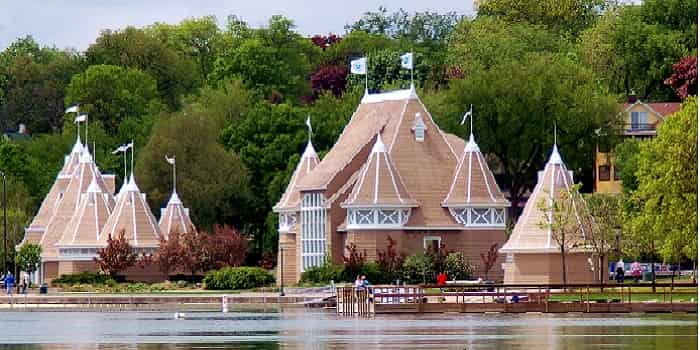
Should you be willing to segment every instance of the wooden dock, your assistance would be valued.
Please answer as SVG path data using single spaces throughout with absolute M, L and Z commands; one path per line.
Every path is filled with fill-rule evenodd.
M 594 285 L 451 285 L 395 286 L 375 286 L 365 289 L 356 289 L 352 287 L 338 287 L 336 311 L 340 314 L 353 315 L 365 315 L 387 313 L 484 313 L 488 312 L 501 313 L 524 313 L 528 312 L 551 313 L 575 312 L 580 313 L 629 313 L 676 312 L 697 313 L 697 283 L 691 283 L 675 284 L 655 284 L 655 292 L 638 291 L 639 287 L 651 289 L 652 285 L 616 285 L 612 284 Z M 639 300 L 642 295 L 655 301 Z

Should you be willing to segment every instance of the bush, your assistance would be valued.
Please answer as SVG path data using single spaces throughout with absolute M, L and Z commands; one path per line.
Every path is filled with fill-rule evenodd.
M 444 269 L 447 274 L 448 278 L 458 280 L 463 280 L 471 278 L 475 271 L 475 267 L 467 261 L 464 257 L 462 253 L 458 252 L 452 252 L 447 255 L 444 261 Z
M 257 267 L 226 267 L 221 269 L 208 272 L 203 281 L 205 289 L 221 290 L 236 289 L 248 289 L 270 285 L 275 282 L 274 276 L 264 269 Z
M 94 285 L 111 284 L 116 283 L 107 275 L 98 273 L 90 272 L 83 272 L 75 274 L 67 275 L 63 275 L 51 281 L 52 285 Z
M 405 281 L 409 283 L 422 283 L 433 282 L 435 275 L 434 264 L 430 256 L 422 253 L 409 256 L 405 261 L 403 267 Z
M 328 283 L 332 280 L 335 282 L 347 281 L 345 274 L 345 267 L 342 265 L 337 265 L 327 262 L 320 266 L 308 268 L 301 274 L 300 283 Z

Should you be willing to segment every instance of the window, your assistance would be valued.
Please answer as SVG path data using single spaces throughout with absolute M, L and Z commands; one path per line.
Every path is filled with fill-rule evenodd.
M 458 223 L 468 227 L 490 226 L 505 227 L 506 213 L 504 208 L 484 208 L 462 207 L 453 207 L 448 209 L 455 220 Z
M 648 121 L 647 117 L 648 113 L 646 112 L 631 112 L 631 129 L 635 130 L 644 129 L 648 128 Z
M 610 166 L 608 165 L 602 165 L 598 167 L 598 173 L 599 181 L 609 181 L 610 179 Z
M 426 251 L 430 251 L 435 252 L 439 251 L 441 243 L 441 237 L 435 236 L 427 236 L 423 238 L 423 246 Z
M 620 181 L 621 179 L 622 168 L 621 167 L 619 164 L 615 164 L 613 168 L 613 173 L 615 182 L 616 181 Z
M 278 220 L 279 222 L 278 231 L 283 232 L 289 232 L 293 229 L 295 224 L 296 224 L 296 214 L 292 213 L 285 213 L 283 214 L 279 214 Z
M 326 230 L 326 210 L 324 206 L 324 198 L 322 193 L 317 192 L 303 194 L 301 209 L 301 235 L 302 257 L 302 271 L 310 267 L 319 266 L 323 264 L 325 258 Z
M 367 227 L 380 228 L 384 226 L 388 228 L 396 228 L 406 224 L 410 215 L 410 209 L 406 208 L 349 208 L 347 211 L 347 221 L 349 229 Z

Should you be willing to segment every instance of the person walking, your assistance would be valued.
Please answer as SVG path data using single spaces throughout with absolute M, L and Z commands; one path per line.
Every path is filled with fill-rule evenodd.
M 621 284 L 624 283 L 624 263 L 622 259 L 620 259 L 617 264 L 616 267 L 615 274 L 617 283 Z
M 21 293 L 26 295 L 29 282 L 28 281 L 28 274 L 24 273 L 21 282 Z
M 5 282 L 6 291 L 8 296 L 11 296 L 12 294 L 13 284 L 14 286 L 15 281 L 14 277 L 9 271 L 6 275 L 4 282 Z

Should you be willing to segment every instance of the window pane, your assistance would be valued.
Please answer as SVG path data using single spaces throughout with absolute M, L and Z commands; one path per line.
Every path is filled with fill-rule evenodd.
M 602 165 L 598 167 L 598 171 L 599 181 L 609 181 L 610 179 L 610 167 L 607 165 Z

